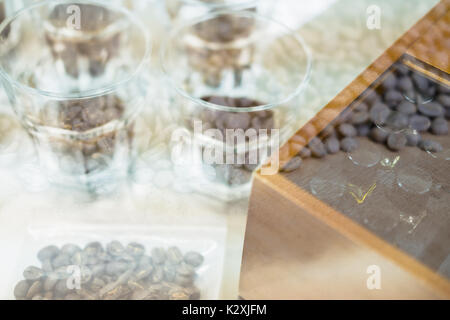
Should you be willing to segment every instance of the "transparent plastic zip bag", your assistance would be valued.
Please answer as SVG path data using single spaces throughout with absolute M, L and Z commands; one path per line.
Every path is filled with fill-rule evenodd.
M 208 226 L 139 225 L 84 224 L 68 225 L 38 226 L 28 228 L 14 273 L 11 278 L 12 281 L 7 299 L 63 300 L 177 300 L 218 299 L 222 280 L 226 227 Z

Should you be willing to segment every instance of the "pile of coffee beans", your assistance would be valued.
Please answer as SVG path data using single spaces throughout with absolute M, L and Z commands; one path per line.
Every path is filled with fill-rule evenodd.
M 321 132 L 317 134 L 313 125 L 309 124 L 303 129 L 307 137 L 298 135 L 290 141 L 290 147 L 297 156 L 284 166 L 283 170 L 290 172 L 301 166 L 301 159 L 310 157 L 321 158 L 339 151 L 351 152 L 357 149 L 359 145 L 357 137 L 367 137 L 375 142 L 385 144 L 391 151 L 398 151 L 408 146 L 416 147 L 429 152 L 440 152 L 444 149 L 440 143 L 431 139 L 422 138 L 422 134 L 427 132 L 436 135 L 447 135 L 449 131 L 448 124 L 450 117 L 450 89 L 442 84 L 437 83 L 410 69 L 403 64 L 398 63 L 393 68 L 383 79 L 380 85 L 375 89 L 366 94 L 358 101 L 339 115 L 336 119 Z M 309 137 L 313 137 L 304 148 L 299 148 L 298 145 L 304 145 Z
M 238 16 L 227 14 L 222 14 L 213 19 L 204 21 L 199 23 L 194 26 L 195 32 L 200 38 L 208 42 L 223 43 L 230 42 L 240 38 L 248 37 L 254 25 L 254 19 L 250 17 Z M 253 8 L 252 9 L 248 9 L 245 11 L 257 11 Z
M 93 242 L 86 245 L 83 249 L 75 244 L 66 244 L 59 248 L 53 245 L 48 246 L 40 250 L 37 255 L 42 267 L 30 266 L 23 271 L 24 280 L 19 281 L 14 288 L 14 294 L 17 300 L 196 300 L 201 298 L 200 290 L 194 284 L 197 275 L 195 270 L 203 264 L 204 257 L 196 252 L 188 252 L 184 254 L 176 247 L 171 247 L 167 249 L 156 247 L 151 250 L 151 254 L 147 255 L 144 245 L 134 242 L 124 246 L 120 241 L 112 241 L 105 246 L 98 242 Z
M 125 107 L 122 101 L 116 95 L 109 95 L 80 100 L 72 100 L 57 102 L 57 105 L 50 104 L 41 110 L 39 123 L 48 127 L 54 127 L 77 132 L 86 134 L 87 135 L 82 138 L 73 140 L 54 136 L 50 145 L 52 151 L 63 156 L 66 161 L 63 166 L 65 171 L 74 169 L 74 171 L 80 174 L 88 174 L 94 171 L 101 170 L 108 166 L 111 159 L 114 155 L 116 147 L 121 141 L 126 145 L 126 141 L 131 141 L 133 134 L 133 128 L 131 124 L 128 128 L 120 128 L 120 125 L 115 126 L 116 130 L 111 130 L 103 132 L 93 132 L 88 134 L 85 133 L 90 130 L 101 127 L 115 120 L 119 121 L 123 116 L 125 112 Z
M 261 129 L 266 129 L 268 138 L 270 136 L 271 130 L 275 128 L 274 112 L 270 110 L 250 112 L 233 112 L 208 109 L 202 109 L 194 118 L 201 121 L 203 125 L 203 130 L 212 129 L 217 129 L 222 133 L 223 142 L 226 142 L 226 129 L 236 130 L 242 129 L 244 133 L 249 129 L 255 129 L 258 137 Z M 259 165 L 260 161 L 251 161 L 248 151 L 242 158 L 246 160 L 244 164 L 233 164 L 215 165 L 217 177 L 228 185 L 232 186 L 241 185 L 250 182 L 252 173 Z M 249 108 L 262 105 L 264 104 L 256 100 L 245 98 L 237 98 L 222 96 L 208 96 L 202 98 L 202 100 L 218 105 L 236 108 Z M 223 153 L 223 161 L 225 162 L 227 154 Z M 249 142 L 248 136 L 245 143 Z M 239 156 L 236 152 L 235 159 Z
M 197 70 L 203 77 L 205 83 L 213 87 L 218 87 L 221 83 L 223 76 L 223 72 L 231 70 L 233 71 L 236 83 L 240 83 L 242 72 L 251 65 L 253 57 L 253 46 L 233 46 L 233 42 L 239 39 L 248 37 L 252 31 L 255 23 L 253 18 L 226 14 L 222 14 L 212 19 L 201 22 L 193 26 L 192 34 L 196 37 L 198 41 L 187 41 L 185 46 L 190 66 Z M 250 8 L 249 11 L 255 11 L 255 8 Z
M 54 57 L 63 61 L 67 73 L 73 77 L 77 78 L 80 72 L 79 68 L 82 64 L 79 60 L 81 56 L 89 62 L 87 72 L 92 76 L 96 76 L 101 75 L 110 59 L 117 54 L 120 47 L 119 44 L 121 36 L 119 31 L 111 33 L 108 37 L 99 35 L 108 26 L 116 22 L 118 18 L 116 14 L 100 6 L 85 4 L 80 4 L 76 5 L 80 8 L 80 31 L 83 35 L 75 36 L 73 32 L 69 34 L 74 36 L 64 35 L 63 29 L 67 28 L 67 23 L 69 16 L 68 11 L 70 4 L 64 5 L 57 5 L 51 13 L 49 17 L 46 38 Z
M 261 129 L 267 129 L 269 135 L 270 134 L 270 130 L 275 128 L 274 115 L 272 110 L 249 112 L 233 112 L 208 109 L 204 109 L 194 117 L 202 121 L 204 130 L 212 128 L 220 130 L 224 137 L 227 129 L 238 130 L 236 129 L 241 129 L 245 131 L 249 129 L 254 129 L 258 131 Z M 235 108 L 250 108 L 263 105 L 264 104 L 256 100 L 245 98 L 237 98 L 222 96 L 207 96 L 200 98 L 204 101 L 217 105 Z

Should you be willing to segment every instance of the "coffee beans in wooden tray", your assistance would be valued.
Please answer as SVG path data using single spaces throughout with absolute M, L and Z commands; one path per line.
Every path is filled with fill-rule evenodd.
M 16 284 L 14 290 L 14 297 L 19 300 L 196 300 L 201 298 L 201 290 L 194 285 L 197 275 L 196 270 L 202 266 L 204 258 L 200 253 L 193 251 L 183 253 L 179 248 L 174 246 L 168 248 L 154 247 L 147 253 L 145 246 L 137 242 L 133 242 L 126 245 L 118 241 L 111 241 L 105 246 L 98 242 L 88 243 L 83 249 L 76 244 L 68 243 L 60 247 L 53 245 L 46 246 L 37 253 L 41 266 L 27 266 L 23 272 L 23 279 Z
M 303 159 L 310 157 L 321 158 L 341 151 L 350 153 L 356 150 L 360 144 L 357 137 L 366 137 L 377 143 L 383 144 L 392 151 L 398 151 L 407 147 L 414 147 L 433 154 L 437 154 L 443 151 L 442 145 L 437 141 L 433 140 L 432 136 L 444 136 L 449 134 L 450 106 L 450 88 L 429 78 L 399 62 L 392 67 L 382 78 L 380 84 L 373 89 L 369 89 L 363 96 L 343 112 L 318 135 L 311 124 L 306 125 L 313 131 L 311 135 L 303 137 L 298 135 L 290 143 L 290 149 L 295 150 L 299 153 L 284 167 L 284 171 L 293 171 L 300 167 Z M 310 139 L 306 147 L 300 149 L 297 145 L 303 146 Z

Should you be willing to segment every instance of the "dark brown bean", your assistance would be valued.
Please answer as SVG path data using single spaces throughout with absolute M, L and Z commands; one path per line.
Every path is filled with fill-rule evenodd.
M 431 117 L 440 117 L 444 116 L 444 108 L 439 104 L 435 102 L 428 102 L 430 103 L 420 104 L 418 105 L 418 109 L 420 113 L 426 116 Z
M 370 137 L 376 142 L 380 143 L 384 143 L 387 139 L 389 135 L 390 134 L 386 131 L 380 128 L 376 127 L 373 127 L 370 133 Z
M 417 108 L 416 105 L 406 100 L 403 100 L 397 107 L 397 111 L 404 114 L 409 115 L 415 114 L 417 112 Z
M 370 118 L 373 123 L 377 125 L 383 125 L 386 121 L 390 115 L 391 111 L 388 106 L 382 103 L 377 103 L 372 106 L 372 107 L 370 111 Z
M 310 141 L 308 145 L 310 150 L 313 157 L 319 158 L 323 158 L 327 153 L 325 146 L 319 138 L 315 137 Z
M 449 131 L 448 124 L 447 120 L 443 118 L 437 118 L 435 119 L 434 119 L 431 126 L 431 130 L 433 134 L 438 135 L 447 135 Z
M 296 170 L 301 166 L 302 162 L 302 158 L 298 156 L 291 158 L 282 168 L 282 171 L 287 173 L 292 172 Z
M 345 123 L 342 124 L 338 126 L 338 131 L 341 136 L 346 137 L 353 137 L 357 136 L 357 132 L 356 129 L 353 125 Z
M 442 152 L 443 148 L 441 144 L 438 142 L 430 140 L 422 140 L 419 144 L 419 146 L 422 150 L 430 152 Z
M 409 122 L 409 127 L 414 130 L 421 132 L 427 131 L 430 127 L 431 125 L 431 121 L 427 117 L 419 115 L 414 115 L 410 117 Z
M 340 151 L 340 143 L 338 139 L 334 137 L 330 137 L 325 141 L 325 145 L 328 153 L 330 154 L 334 154 Z
M 387 141 L 387 145 L 389 148 L 390 149 L 394 151 L 398 151 L 402 149 L 406 146 L 407 142 L 407 140 L 406 136 L 402 133 L 391 133 L 388 138 Z
M 342 151 L 347 152 L 352 152 L 356 150 L 359 146 L 359 141 L 354 138 L 348 137 L 342 140 L 341 141 L 341 147 Z

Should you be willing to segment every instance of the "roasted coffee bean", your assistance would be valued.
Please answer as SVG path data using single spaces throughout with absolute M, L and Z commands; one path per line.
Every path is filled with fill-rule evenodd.
M 83 251 L 85 255 L 98 255 L 100 252 L 104 251 L 102 244 L 99 242 L 92 242 L 87 244 Z
M 377 103 L 372 106 L 372 107 L 370 111 L 370 118 L 373 123 L 377 125 L 383 125 L 386 121 L 390 115 L 391 111 L 388 106 L 382 103 Z
M 387 105 L 391 107 L 398 105 L 404 98 L 402 93 L 396 90 L 388 90 L 384 95 L 384 100 Z
M 25 297 L 26 299 L 30 299 L 39 294 L 42 292 L 43 286 L 41 281 L 37 280 L 32 283 Z
M 384 78 L 382 83 L 381 86 L 382 86 L 384 90 L 388 90 L 393 89 L 397 86 L 397 78 L 395 74 L 394 73 L 390 73 Z
M 410 77 L 406 77 L 407 76 L 400 78 L 400 79 L 397 84 L 398 90 L 399 88 L 402 92 L 406 92 L 414 89 L 414 85 L 413 82 Z
M 407 140 L 407 145 L 409 146 L 416 147 L 422 139 L 422 136 L 417 132 L 407 132 L 405 135 L 405 136 Z
M 61 249 L 61 253 L 66 254 L 70 256 L 72 256 L 78 252 L 80 252 L 82 251 L 80 247 L 74 244 L 65 244 Z
M 312 154 L 311 150 L 307 147 L 303 147 L 300 151 L 298 155 L 303 159 L 311 158 Z
M 398 131 L 406 129 L 408 127 L 409 121 L 408 116 L 402 113 L 398 112 L 391 112 L 391 113 L 386 121 L 385 126 L 389 129 L 394 131 Z
M 444 107 L 446 108 L 450 108 L 450 94 L 439 94 L 441 95 L 437 96 L 436 101 L 438 103 Z
M 353 111 L 355 112 L 359 112 L 368 113 L 369 111 L 369 106 L 364 102 L 359 103 L 356 107 L 355 107 Z M 333 127 L 332 125 L 331 127 Z
M 71 264 L 71 257 L 67 254 L 60 253 L 59 255 L 55 257 L 52 261 L 52 265 L 54 269 L 56 269 L 63 266 L 67 266 Z
M 302 158 L 298 156 L 296 156 L 291 159 L 282 167 L 282 171 L 287 173 L 292 172 L 296 170 L 301 166 L 302 162 Z
M 39 251 L 37 257 L 38 255 L 38 259 L 42 262 L 45 260 L 50 259 L 52 259 L 59 254 L 60 251 L 59 248 L 53 245 L 52 245 L 44 248 Z
M 14 292 L 17 299 L 30 299 L 37 300 L 56 299 L 61 300 L 65 299 L 88 300 L 101 299 L 105 300 L 138 298 L 143 299 L 169 299 L 171 291 L 177 299 L 182 299 L 181 292 L 179 297 L 175 293 L 179 290 L 184 291 L 186 298 L 199 299 L 200 291 L 192 285 L 196 276 L 194 269 L 202 264 L 203 257 L 195 252 L 189 252 L 184 256 L 178 248 L 172 247 L 166 251 L 161 248 L 153 248 L 153 258 L 146 256 L 144 247 L 137 243 L 132 243 L 125 248 L 123 255 L 113 256 L 118 253 L 119 244 L 114 241 L 107 246 L 107 252 L 97 245 L 91 245 L 89 250 L 75 250 L 76 245 L 66 244 L 54 260 L 60 256 L 75 252 L 75 255 L 82 255 L 84 260 L 95 261 L 95 264 L 79 264 L 82 289 L 70 289 L 68 280 L 71 275 L 68 271 L 67 266 L 61 266 L 46 275 L 37 267 L 28 267 L 24 272 L 24 276 L 28 279 L 34 279 L 20 281 L 16 286 Z M 164 262 L 154 267 L 153 265 L 154 257 L 163 257 Z M 148 293 L 139 295 L 135 292 L 142 293 L 144 289 Z M 96 252 L 103 257 L 101 259 L 93 253 Z
M 145 252 L 145 247 L 142 245 L 138 243 L 133 242 L 133 243 L 128 244 L 126 248 L 126 252 L 134 257 L 138 257 L 142 256 Z
M 124 254 L 125 253 L 125 249 L 123 245 L 118 241 L 112 241 L 107 245 L 106 249 L 109 254 L 113 256 L 120 256 Z
M 344 123 L 338 126 L 338 131 L 341 136 L 346 137 L 353 137 L 357 136 L 357 132 L 355 127 L 353 125 Z
M 429 82 L 427 79 L 420 75 L 416 73 L 413 73 L 412 78 L 416 88 L 422 93 L 426 93 L 426 92 L 429 87 Z
M 350 137 L 348 137 L 341 140 L 341 147 L 342 151 L 347 152 L 352 152 L 356 150 L 358 148 L 359 144 L 358 140 L 355 140 L 357 139 Z
M 370 137 L 376 142 L 380 143 L 384 143 L 387 139 L 389 135 L 389 134 L 387 131 L 377 127 L 373 127 L 370 133 Z
M 310 150 L 313 157 L 319 158 L 323 158 L 327 153 L 325 146 L 321 140 L 319 138 L 315 137 L 309 142 L 308 146 Z
M 357 125 L 363 124 L 369 121 L 370 118 L 369 113 L 368 111 L 356 111 L 352 113 L 351 120 L 350 120 L 352 124 Z
M 45 272 L 41 269 L 37 267 L 33 266 L 29 266 L 31 267 L 28 267 L 24 270 L 23 275 L 26 280 L 38 280 L 44 276 Z
M 411 72 L 411 71 L 406 65 L 402 63 L 397 63 L 395 67 L 395 72 L 401 75 L 405 76 L 409 76 Z
M 419 144 L 419 146 L 422 150 L 430 152 L 442 152 L 443 148 L 441 144 L 438 142 L 430 140 L 422 140 Z
M 370 91 L 366 94 L 364 102 L 365 102 L 371 106 L 375 105 L 376 103 L 380 102 L 380 95 L 375 90 L 371 89 L 369 89 Z
M 369 135 L 370 134 L 371 126 L 368 124 L 363 124 L 356 126 L 356 131 L 357 129 L 358 136 L 365 137 Z
M 443 118 L 437 118 L 435 119 L 434 119 L 431 126 L 431 130 L 433 134 L 438 135 L 447 135 L 449 131 L 448 124 L 447 120 Z
M 334 154 L 340 151 L 340 143 L 338 139 L 334 137 L 329 137 L 331 138 L 326 139 L 325 144 L 327 151 L 330 154 Z
M 139 268 L 135 273 L 135 276 L 136 280 L 141 280 L 146 278 L 150 276 L 152 273 L 154 269 L 153 266 L 149 265 L 143 268 Z
M 177 274 L 175 281 L 175 283 L 179 285 L 184 287 L 188 287 L 192 285 L 193 283 L 193 278 L 189 276 L 185 276 L 180 274 Z
M 397 111 L 403 114 L 407 115 L 411 115 L 416 113 L 417 112 L 417 108 L 416 105 L 406 100 L 403 100 L 397 107 Z
M 16 285 L 14 289 L 14 295 L 16 299 L 20 300 L 25 298 L 30 288 L 31 284 L 31 282 L 26 280 L 20 280 Z
M 409 127 L 414 130 L 421 132 L 428 131 L 428 130 L 431 126 L 431 121 L 427 117 L 419 115 L 414 115 L 410 117 L 409 122 Z
M 180 289 L 171 289 L 173 290 L 169 291 L 169 300 L 190 300 L 190 296 L 188 292 L 186 290 Z
M 185 263 L 183 263 L 179 265 L 176 270 L 179 275 L 192 277 L 193 275 L 194 277 L 195 271 L 194 266 L 190 265 L 192 264 Z
M 428 102 L 430 103 L 420 104 L 418 105 L 418 109 L 420 113 L 426 116 L 431 117 L 440 117 L 444 116 L 444 109 L 440 104 L 433 102 Z
M 407 142 L 407 139 L 403 133 L 391 133 L 388 138 L 387 141 L 387 145 L 389 148 L 390 149 L 394 151 L 398 151 L 402 149 L 406 146 Z
M 184 256 L 184 261 L 188 264 L 194 267 L 198 267 L 203 264 L 204 258 L 201 254 L 200 254 L 196 252 L 190 251 L 191 252 L 187 252 Z
M 430 98 L 434 97 L 436 95 L 437 89 L 435 85 L 433 84 L 435 83 L 430 83 L 430 85 L 428 89 L 426 90 L 425 97 Z
M 167 251 L 167 259 L 169 263 L 174 264 L 176 265 L 181 263 L 183 260 L 183 255 L 181 251 L 176 247 L 170 247 Z

